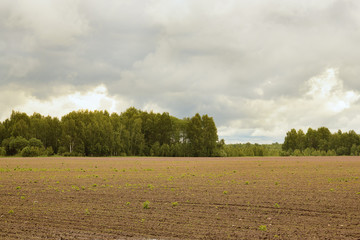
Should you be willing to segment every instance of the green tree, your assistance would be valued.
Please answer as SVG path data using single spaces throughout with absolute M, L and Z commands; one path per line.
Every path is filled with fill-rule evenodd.
M 205 156 L 204 141 L 202 122 L 201 116 L 198 113 L 188 121 L 187 128 L 187 137 L 188 137 L 191 148 L 191 155 L 197 157 L 201 156 Z
M 311 128 L 309 128 L 307 132 L 305 138 L 306 136 L 306 147 L 311 148 L 318 149 L 319 142 L 319 138 L 316 130 L 314 130 Z
M 21 152 L 23 148 L 27 147 L 29 145 L 29 141 L 24 138 L 20 136 L 15 137 L 17 138 L 11 138 L 10 142 L 9 143 L 9 150 L 10 154 L 16 154 Z
M 2 143 L 2 142 L 6 137 L 6 129 L 3 123 L 1 121 L 0 123 L 0 143 Z
M 44 148 L 44 146 L 42 142 L 41 141 L 41 140 L 35 138 L 31 138 L 28 142 L 29 142 L 29 146 L 31 147 Z
M 212 117 L 210 117 L 207 115 L 203 115 L 202 118 L 203 139 L 203 146 L 205 154 L 205 156 L 214 156 L 214 153 L 216 149 L 218 140 L 217 129 L 214 121 Z
M 84 131 L 85 125 L 84 121 L 80 121 L 82 116 L 78 113 L 82 113 L 80 111 L 78 112 L 72 112 L 62 117 L 62 130 L 61 143 L 64 149 L 71 155 L 85 155 L 84 135 Z
M 324 127 L 320 127 L 319 129 L 318 127 L 317 133 L 319 141 L 319 146 L 318 144 L 319 150 L 328 151 L 329 149 L 331 134 L 330 130 L 328 128 Z
M 0 156 L 5 156 L 6 155 L 6 151 L 4 147 L 0 147 Z
M 286 136 L 284 142 L 282 146 L 282 148 L 284 151 L 288 151 L 292 152 L 293 150 L 297 148 L 298 140 L 298 134 L 296 130 L 294 129 L 292 129 L 286 133 Z
M 300 150 L 301 153 L 305 148 L 306 144 L 306 136 L 303 131 L 302 129 L 299 129 L 297 133 L 296 144 L 296 148 Z
M 160 156 L 160 146 L 159 142 L 155 142 L 152 146 L 150 150 L 150 155 L 153 156 Z

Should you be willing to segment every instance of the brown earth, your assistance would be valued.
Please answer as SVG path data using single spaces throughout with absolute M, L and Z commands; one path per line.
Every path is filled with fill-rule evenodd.
M 284 157 L 282 158 L 0 158 L 0 239 L 360 239 L 360 157 Z M 149 208 L 145 209 L 142 204 L 149 200 Z

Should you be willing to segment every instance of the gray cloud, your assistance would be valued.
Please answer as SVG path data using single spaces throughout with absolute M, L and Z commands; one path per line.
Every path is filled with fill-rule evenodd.
M 101 84 L 106 87 L 108 96 L 118 101 L 123 111 L 124 102 L 142 108 L 152 107 L 167 111 L 179 117 L 190 116 L 197 112 L 214 116 L 221 135 L 230 141 L 248 141 L 252 140 L 271 141 L 271 134 L 276 141 L 280 141 L 287 128 L 326 125 L 332 128 L 356 128 L 354 121 L 344 121 L 338 119 L 356 119 L 360 117 L 352 111 L 359 108 L 359 101 L 346 99 L 346 93 L 353 91 L 355 95 L 360 91 L 358 77 L 360 73 L 358 43 L 360 39 L 359 1 L 351 0 L 288 1 L 284 0 L 256 1 L 170 1 L 166 0 L 148 1 L 66 1 L 15 1 L 5 0 L 0 3 L 0 87 L 7 97 L 14 89 L 21 89 L 21 99 L 8 100 L 7 104 L 0 105 L 3 112 L 8 112 L 10 108 L 24 108 L 26 100 L 50 102 L 54 99 L 78 92 L 86 94 Z M 323 76 L 327 69 L 336 69 L 337 88 L 342 90 L 323 98 L 309 99 L 309 80 L 316 76 Z M 331 102 L 335 105 L 343 100 L 350 105 L 335 113 L 323 102 Z M 322 80 L 323 87 L 331 83 Z M 325 111 L 315 111 L 320 107 L 324 107 Z

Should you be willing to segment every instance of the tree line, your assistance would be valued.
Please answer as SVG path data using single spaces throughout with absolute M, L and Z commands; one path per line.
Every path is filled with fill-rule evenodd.
M 60 118 L 49 116 L 45 117 L 38 113 L 29 116 L 25 113 L 13 111 L 9 118 L 0 123 L 0 155 L 10 156 L 15 155 L 28 156 L 51 155 L 56 154 L 66 156 L 180 156 L 185 157 L 220 156 L 224 141 L 218 141 L 217 129 L 212 116 L 196 114 L 190 118 L 179 119 L 166 113 L 157 113 L 142 111 L 132 107 L 121 113 L 114 113 L 110 114 L 106 111 L 93 111 L 83 110 L 71 112 Z
M 243 144 L 239 143 L 240 144 L 228 144 L 224 145 L 223 151 L 225 156 L 230 157 L 235 157 L 256 156 L 280 156 L 282 153 L 282 144 L 277 143 L 269 144 L 260 144 L 254 143 L 256 144 L 247 143 Z
M 286 133 L 283 145 L 282 144 L 283 155 L 308 156 L 324 156 L 347 155 L 360 155 L 360 137 L 353 129 L 347 132 L 343 132 L 340 130 L 332 134 L 329 129 L 325 127 L 321 127 L 317 129 L 308 128 L 306 134 L 300 129 L 298 130 L 292 129 Z
M 345 132 L 339 131 L 332 133 L 325 126 L 315 129 L 309 128 L 305 134 L 302 130 L 291 129 L 287 132 L 283 144 L 276 143 L 270 144 L 225 144 L 224 139 L 218 140 L 217 129 L 213 118 L 206 115 L 195 114 L 192 118 L 179 119 L 166 112 L 162 114 L 144 111 L 131 107 L 124 112 L 110 114 L 106 111 L 95 111 L 83 110 L 71 112 L 60 118 L 46 116 L 36 113 L 30 116 L 25 113 L 13 111 L 9 118 L 0 123 L 0 156 L 38 156 L 42 155 L 85 156 L 157 156 L 180 157 L 209 157 L 213 156 L 224 157 L 259 156 L 324 156 L 347 155 L 360 155 L 360 136 L 354 131 Z

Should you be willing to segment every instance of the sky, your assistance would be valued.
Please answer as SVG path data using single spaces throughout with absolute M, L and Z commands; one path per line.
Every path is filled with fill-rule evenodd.
M 225 139 L 226 143 L 262 143 L 283 142 L 286 132 L 293 128 L 306 130 L 326 126 L 333 132 L 339 129 L 346 131 L 353 129 L 360 134 L 360 1 L 354 0 L 223 0 L 110 0 L 106 1 L 84 0 L 1 0 L 0 5 L 0 122 L 9 117 L 12 110 L 60 117 L 74 110 L 84 109 L 95 110 L 106 110 L 120 113 L 132 106 L 142 110 L 168 113 L 179 118 L 190 117 L 198 113 L 212 115 L 217 126 L 219 138 Z

